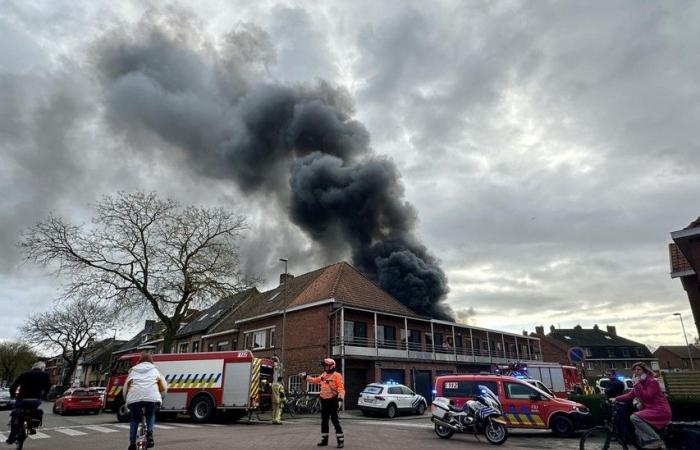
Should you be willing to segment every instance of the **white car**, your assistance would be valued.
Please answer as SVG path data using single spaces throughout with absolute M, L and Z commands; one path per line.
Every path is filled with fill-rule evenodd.
M 538 388 L 546 393 L 547 393 L 552 397 L 556 397 L 556 396 L 553 391 L 542 382 L 540 380 L 532 379 L 522 379 L 522 381 L 526 382 Z
M 596 391 L 600 394 L 604 394 L 605 390 L 609 385 L 609 378 L 601 378 L 596 381 Z M 633 380 L 631 378 L 627 378 L 617 377 L 622 381 L 625 386 L 625 392 L 632 390 L 634 386 Z
M 393 418 L 400 412 L 408 412 L 415 413 L 420 415 L 424 414 L 427 408 L 427 402 L 424 397 L 415 393 L 410 389 L 404 385 L 392 383 L 373 383 L 366 386 L 359 396 L 358 403 L 358 407 L 364 415 L 375 413 L 385 414 L 388 418 Z

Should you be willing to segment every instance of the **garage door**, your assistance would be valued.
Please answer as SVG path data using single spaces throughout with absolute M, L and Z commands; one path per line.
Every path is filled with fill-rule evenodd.
M 415 392 L 420 395 L 426 398 L 426 401 L 430 404 L 432 400 L 432 375 L 431 371 L 427 371 L 417 370 L 415 373 Z
M 344 379 L 346 391 L 345 404 L 345 409 L 356 409 L 358 398 L 360 393 L 367 384 L 367 369 L 361 368 L 346 368 L 346 373 Z
M 393 382 L 405 385 L 405 371 L 402 369 L 381 369 L 381 382 Z

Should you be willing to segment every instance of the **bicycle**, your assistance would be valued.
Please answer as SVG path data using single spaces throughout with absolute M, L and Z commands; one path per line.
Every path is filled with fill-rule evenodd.
M 138 430 L 136 442 L 135 442 L 137 450 L 146 450 L 148 441 L 147 436 L 147 420 L 145 408 L 142 408 L 141 419 Z
M 614 450 L 616 449 L 627 450 L 631 448 L 639 450 L 642 447 L 638 444 L 634 428 L 629 421 L 629 417 L 631 408 L 629 404 L 618 402 L 612 402 L 606 399 L 602 405 L 604 420 L 604 425 L 593 428 L 585 432 L 581 437 L 579 445 L 580 450 L 592 450 L 596 449 L 605 450 Z M 664 442 L 665 448 L 669 448 L 667 428 L 658 433 L 661 438 Z
M 36 416 L 43 415 L 43 411 L 40 409 L 20 409 L 19 412 L 21 422 L 16 440 L 16 450 L 22 450 L 25 442 L 29 435 L 33 435 L 36 434 L 36 430 L 42 423 L 42 419 Z

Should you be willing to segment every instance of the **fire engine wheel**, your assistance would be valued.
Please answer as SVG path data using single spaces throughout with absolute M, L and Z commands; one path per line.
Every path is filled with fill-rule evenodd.
M 200 423 L 209 421 L 212 417 L 214 413 L 214 407 L 211 400 L 205 396 L 199 396 L 193 400 L 191 406 L 191 410 L 190 414 L 193 420 Z

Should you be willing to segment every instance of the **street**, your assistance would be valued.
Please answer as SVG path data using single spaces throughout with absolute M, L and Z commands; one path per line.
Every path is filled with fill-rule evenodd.
M 194 424 L 186 418 L 160 422 L 156 427 L 156 448 L 183 450 L 247 448 L 272 448 L 305 449 L 315 448 L 319 437 L 319 416 L 306 416 L 293 419 L 286 418 L 283 426 L 272 426 L 267 415 L 249 423 L 245 420 L 235 424 Z M 440 441 L 433 432 L 428 413 L 423 417 L 405 416 L 391 420 L 379 418 L 365 418 L 349 411 L 342 420 L 346 437 L 346 448 L 401 449 L 406 450 L 432 448 L 438 445 L 442 448 L 463 448 L 484 449 L 493 447 L 482 437 L 480 443 L 471 435 L 456 435 L 448 440 Z M 128 424 L 117 423 L 112 414 L 58 416 L 51 413 L 50 403 L 46 403 L 43 408 L 46 412 L 44 418 L 44 425 L 25 445 L 25 449 L 125 450 L 128 445 Z M 502 448 L 515 449 L 578 449 L 578 438 L 562 439 L 549 436 L 547 432 L 537 433 L 512 430 L 509 438 Z M 5 411 L 0 414 L 1 423 L 8 423 L 9 412 Z M 1 434 L 3 442 L 9 433 L 5 431 Z M 332 431 L 330 449 L 335 447 Z

